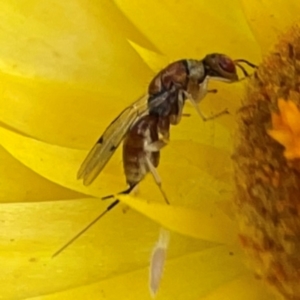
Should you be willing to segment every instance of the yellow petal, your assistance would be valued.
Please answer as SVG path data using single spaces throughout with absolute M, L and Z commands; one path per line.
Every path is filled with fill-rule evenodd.
M 254 278 L 254 275 L 249 273 L 238 278 L 223 285 L 218 288 L 213 290 L 207 297 L 201 298 L 201 300 L 218 300 L 222 299 L 239 300 L 275 300 L 275 297 L 271 295 L 259 280 Z M 226 295 L 226 298 L 223 296 Z
M 129 42 L 143 60 L 149 67 L 153 72 L 157 73 L 171 62 L 170 60 L 171 59 L 166 56 L 143 47 L 142 46 L 131 41 L 129 41 Z
M 252 29 L 253 33 L 257 40 L 261 48 L 263 54 L 265 54 L 269 51 L 271 46 L 275 43 L 279 35 L 296 21 L 299 19 L 300 9 L 300 5 L 299 1 L 295 0 L 291 0 L 287 1 L 283 0 L 277 0 L 273 1 L 265 0 L 240 0 L 244 9 L 246 18 Z
M 155 50 L 154 46 L 128 21 L 111 1 L 104 1 L 101 5 L 96 1 L 87 1 L 83 2 L 78 0 L 72 1 L 68 0 L 63 3 L 57 0 L 51 0 L 46 3 L 41 3 L 35 0 L 23 2 L 14 0 L 1 2 L 1 32 L 0 37 L 2 44 L 0 52 L 1 62 L 0 67 L 2 72 L 30 77 L 38 77 L 71 82 L 95 84 L 101 82 L 104 87 L 108 80 L 113 78 L 117 80 L 127 73 L 126 66 L 130 66 L 132 70 L 139 70 L 141 75 L 143 69 L 141 64 L 127 40 L 128 39 Z M 124 64 L 117 73 L 113 72 L 114 67 L 118 67 L 122 60 Z
M 121 149 L 118 149 L 107 166 L 94 184 L 87 188 L 75 178 L 80 165 L 88 152 L 84 151 L 61 147 L 41 142 L 18 134 L 0 127 L 1 143 L 12 155 L 37 173 L 50 180 L 66 187 L 85 193 L 93 194 L 99 197 L 118 192 L 125 187 L 125 180 L 122 168 Z M 221 149 L 217 149 L 197 143 L 185 141 L 176 141 L 173 146 L 167 147 L 162 154 L 162 159 L 160 171 L 166 188 L 170 185 L 170 190 L 174 190 L 177 193 L 185 193 L 194 187 L 207 185 L 210 190 L 217 189 L 219 183 L 222 183 L 230 189 L 230 181 L 226 178 L 222 178 L 224 171 L 229 170 L 230 160 L 228 152 Z M 151 183 L 152 193 L 158 193 L 158 189 L 153 187 L 155 184 L 149 175 L 145 181 Z M 173 195 L 175 202 L 181 198 L 181 195 Z M 211 163 L 218 161 L 219 165 L 212 168 Z M 215 157 L 207 158 L 206 156 L 213 153 Z M 204 181 L 209 179 L 209 185 Z M 174 177 L 169 174 L 176 174 L 178 175 Z M 210 199 L 215 199 L 215 195 Z M 199 202 L 196 198 L 194 202 Z
M 0 262 L 1 266 L 1 298 L 6 299 L 20 299 L 54 293 L 59 293 L 52 299 L 71 299 L 75 294 L 79 300 L 85 291 L 94 300 L 99 293 L 99 289 L 104 291 L 109 299 L 116 299 L 122 295 L 127 294 L 130 299 L 148 299 L 148 270 L 151 253 L 159 231 L 159 226 L 136 212 L 129 210 L 125 213 L 120 209 L 115 209 L 58 256 L 51 259 L 52 254 L 92 219 L 102 211 L 106 203 L 93 199 L 79 199 L 81 200 L 40 203 L 19 203 L 2 205 L 1 216 L 0 240 L 1 252 Z M 172 233 L 165 274 L 163 279 L 161 291 L 162 295 L 183 295 L 189 299 L 207 291 L 213 286 L 218 286 L 245 271 L 245 267 L 240 262 L 240 256 L 236 249 L 224 246 L 217 246 L 210 243 L 188 238 Z M 174 285 L 174 278 L 179 282 Z M 140 298 L 136 295 L 146 296 Z
M 33 170 L 48 179 L 76 191 L 91 195 L 97 197 L 102 197 L 108 194 L 115 193 L 121 190 L 124 185 L 124 180 L 120 164 L 116 156 L 108 168 L 101 174 L 100 178 L 99 185 L 94 184 L 86 188 L 80 181 L 76 180 L 77 169 L 86 153 L 82 151 L 60 147 L 43 143 L 7 130 L 0 127 L 0 134 L 3 146 L 16 158 Z M 130 201 L 126 201 L 127 204 L 171 229 L 194 237 L 204 238 L 209 240 L 226 242 L 230 244 L 234 241 L 235 233 L 229 221 L 225 227 L 220 227 L 218 223 L 203 225 L 199 220 L 204 220 L 203 222 L 210 222 L 210 217 L 205 217 L 205 213 L 200 211 L 196 212 L 192 210 L 186 211 L 167 206 L 154 205 L 152 210 L 148 204 L 129 198 Z M 204 198 L 206 194 L 202 196 L 196 191 L 188 202 L 192 203 L 201 202 L 203 207 L 208 207 L 209 213 L 205 209 L 206 216 L 210 216 L 210 212 L 215 210 L 212 206 L 214 200 L 220 200 L 216 195 L 211 194 L 209 199 Z M 184 183 L 187 176 L 180 168 L 186 166 L 186 160 L 181 161 L 180 156 L 175 160 L 178 164 L 172 166 L 179 168 L 178 174 L 182 176 L 180 181 Z M 199 179 L 199 169 L 187 165 L 185 170 L 194 182 Z M 173 188 L 176 194 L 173 193 L 172 204 L 182 204 L 181 195 L 177 190 Z M 156 194 L 151 191 L 151 185 L 148 185 L 151 192 L 144 198 L 154 200 Z M 215 223 L 218 219 L 225 222 L 226 218 L 221 217 L 221 215 L 216 214 Z M 190 218 L 191 222 L 186 225 L 180 219 L 186 220 Z M 156 193 L 161 197 L 156 186 Z M 206 230 L 202 230 L 202 226 L 206 226 Z M 169 157 L 169 161 L 172 161 L 173 157 Z M 227 235 L 221 230 L 226 230 Z M 211 168 L 208 164 L 206 168 Z M 168 214 L 170 219 L 166 218 Z M 191 183 L 190 188 L 194 185 Z M 181 222 L 177 225 L 178 220 Z
M 1 142 L 3 147 L 18 160 L 31 169 L 51 181 L 80 192 L 91 194 L 90 190 L 85 188 L 82 183 L 76 179 L 77 170 L 87 153 L 83 151 L 67 148 L 60 147 L 55 145 L 44 143 L 12 132 L 0 127 Z M 91 188 L 97 196 L 102 196 L 115 190 L 119 187 L 123 186 L 125 181 L 120 174 L 120 176 L 115 176 L 112 172 L 118 169 L 118 162 L 113 166 L 113 170 L 105 174 L 102 179 L 100 186 L 92 186 Z
M 141 215 L 129 209 L 125 214 L 120 208 L 113 211 L 99 222 L 56 258 L 51 258 L 52 254 L 102 211 L 107 204 L 95 199 L 80 199 L 56 202 L 7 204 L 1 206 L 1 237 L 0 241 L 1 253 L 0 261 L 1 267 L 1 298 L 6 299 L 15 299 L 31 297 L 77 287 L 117 276 L 140 269 L 148 268 L 153 245 L 157 238 L 159 226 Z M 177 235 L 172 235 L 173 247 L 169 254 L 170 260 L 215 246 L 210 243 L 191 239 Z M 139 280 L 144 280 L 147 288 L 147 276 Z M 12 288 L 18 285 L 18 289 Z
M 145 84 L 152 73 L 129 43 L 129 39 L 155 51 L 155 47 L 129 22 L 111 1 L 104 1 L 100 7 L 98 1 L 64 1 L 52 0 L 42 4 L 34 0 L 25 3 L 18 1 L 2 1 L 0 5 L 1 27 L 0 39 L 2 46 L 0 50 L 0 76 L 1 86 L 0 121 L 5 123 L 27 134 L 51 143 L 76 147 L 82 147 L 94 142 L 98 135 L 123 107 L 145 92 Z
M 231 245 L 237 243 L 237 231 L 232 221 L 219 209 L 217 205 L 213 204 L 201 210 L 191 210 L 180 207 L 148 203 L 140 199 L 127 196 L 119 196 L 120 200 L 136 210 L 149 217 L 163 226 L 179 233 L 197 238 Z
M 226 4 L 226 9 L 221 9 L 224 3 L 220 0 L 214 0 L 209 3 L 195 0 L 187 3 L 180 1 L 175 2 L 171 0 L 155 3 L 144 0 L 122 1 L 115 1 L 126 16 L 149 40 L 159 48 L 160 52 L 172 58 L 201 58 L 211 52 L 225 52 L 233 56 L 242 56 L 252 60 L 259 58 L 259 50 L 248 27 L 238 0 L 231 1 Z
M 55 0 L 42 5 L 32 0 L 31 4 L 24 5 L 17 1 L 1 4 L 0 10 L 4 15 L 1 19 L 3 29 L 0 38 L 4 46 L 0 52 L 0 62 L 3 104 L 0 108 L 0 120 L 16 129 L 36 138 L 55 144 L 77 148 L 87 148 L 97 139 L 99 135 L 123 107 L 127 105 L 147 90 L 147 84 L 153 75 L 143 62 L 150 63 L 137 49 L 146 49 L 144 53 L 157 53 L 155 44 L 159 44 L 165 49 L 164 56 L 160 63 L 154 58 L 156 67 L 163 67 L 164 61 L 187 57 L 202 58 L 206 53 L 214 51 L 222 52 L 256 61 L 260 57 L 237 2 L 233 2 L 222 19 L 211 12 L 220 8 L 221 0 L 215 0 L 207 7 L 195 2 L 190 5 L 186 5 L 170 3 L 153 5 L 148 3 L 132 2 L 117 4 L 130 20 L 126 19 L 114 4 L 108 1 L 99 6 L 98 2 L 90 1 L 85 5 L 78 1 L 68 1 L 63 4 Z M 237 103 L 238 95 L 232 97 L 224 93 L 225 102 L 230 101 Z M 201 30 L 204 23 L 212 27 L 209 31 Z M 133 13 L 142 6 L 145 13 Z M 217 36 L 211 32 L 226 32 Z M 138 31 L 130 22 L 137 25 Z M 166 15 L 171 19 L 166 22 Z M 72 15 L 71 19 L 64 16 Z M 34 6 L 33 10 L 27 9 Z M 39 122 L 42 115 L 43 121 Z
M 26 167 L 10 155 L 7 151 L 0 147 L 0 176 L 1 180 L 0 191 L 0 202 L 16 202 L 39 201 L 46 201 L 58 199 L 74 199 L 83 197 L 83 194 L 72 191 L 47 180 Z

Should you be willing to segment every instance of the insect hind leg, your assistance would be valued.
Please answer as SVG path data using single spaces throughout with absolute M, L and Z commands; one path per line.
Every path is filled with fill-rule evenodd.
M 166 194 L 162 188 L 162 183 L 159 175 L 156 169 L 153 165 L 149 158 L 146 156 L 145 155 L 145 160 L 148 166 L 149 170 L 153 177 L 156 183 L 159 188 L 162 195 L 166 203 L 169 205 L 170 203 Z
M 136 184 L 129 185 L 131 186 L 127 189 L 116 194 L 113 194 L 102 197 L 101 200 L 105 200 L 113 198 L 115 198 L 116 195 L 128 194 L 137 186 L 137 182 Z

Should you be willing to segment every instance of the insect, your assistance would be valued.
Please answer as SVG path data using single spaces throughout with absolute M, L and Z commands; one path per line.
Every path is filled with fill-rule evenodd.
M 118 194 L 129 194 L 150 171 L 163 196 L 167 204 L 169 204 L 168 198 L 162 188 L 161 180 L 156 168 L 158 167 L 160 158 L 160 149 L 167 144 L 161 139 L 160 139 L 158 130 L 159 126 L 165 126 L 165 130 L 168 130 L 169 126 L 169 118 L 161 118 L 156 115 L 145 115 L 136 122 L 125 137 L 123 144 L 123 166 L 125 173 L 127 183 L 130 187 Z M 86 227 L 82 230 L 66 244 L 55 253 L 53 257 L 58 255 L 61 252 L 94 224 L 106 213 L 120 202 L 117 198 L 113 203 L 108 206 L 104 212 L 100 215 Z M 101 198 L 106 199 L 113 198 L 114 194 Z
M 83 180 L 84 185 L 89 185 L 93 182 L 103 169 L 130 129 L 140 118 L 147 114 L 157 116 L 161 119 L 158 126 L 158 131 L 162 136 L 162 140 L 168 143 L 169 137 L 169 129 L 167 129 L 165 123 L 175 125 L 180 122 L 185 101 L 189 100 L 195 108 L 199 115 L 204 121 L 212 119 L 229 112 L 226 110 L 222 111 L 210 117 L 206 117 L 201 111 L 198 106 L 199 102 L 203 99 L 208 92 L 216 92 L 208 90 L 208 81 L 213 80 L 228 82 L 235 82 L 239 80 L 236 68 L 236 66 L 241 69 L 245 77 L 250 76 L 240 63 L 245 63 L 254 68 L 256 66 L 249 62 L 243 59 L 233 60 L 223 54 L 210 54 L 201 60 L 185 59 L 172 63 L 158 73 L 151 81 L 148 88 L 148 94 L 142 97 L 131 105 L 123 110 L 111 124 L 107 128 L 91 150 L 83 162 L 77 174 L 77 178 Z

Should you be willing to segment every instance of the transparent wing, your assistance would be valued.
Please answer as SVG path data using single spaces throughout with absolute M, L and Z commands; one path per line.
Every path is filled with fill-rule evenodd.
M 155 107 L 161 104 L 167 99 L 169 92 L 166 91 L 152 100 L 149 106 L 147 101 L 148 95 L 143 96 L 131 105 L 123 110 L 114 121 L 110 124 L 86 157 L 81 166 L 77 174 L 77 179 L 83 179 L 84 185 L 88 185 L 93 182 L 103 169 L 134 123 L 147 112 L 149 108 Z

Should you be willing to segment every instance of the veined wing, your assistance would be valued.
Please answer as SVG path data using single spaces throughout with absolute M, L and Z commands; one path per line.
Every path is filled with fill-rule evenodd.
M 128 107 L 123 110 L 118 116 L 107 128 L 91 150 L 83 162 L 77 174 L 77 179 L 83 179 L 84 185 L 90 185 L 100 173 L 108 162 L 130 129 L 137 120 L 147 112 L 149 108 L 147 100 L 149 95 L 145 95 Z M 157 106 L 164 102 L 167 99 L 169 92 L 166 91 L 151 101 L 151 107 Z

